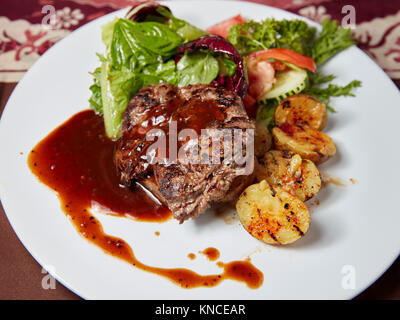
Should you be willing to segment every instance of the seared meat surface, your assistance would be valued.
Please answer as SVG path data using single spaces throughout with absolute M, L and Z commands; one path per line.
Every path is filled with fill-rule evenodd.
M 247 152 L 245 144 L 251 138 L 245 129 L 255 129 L 254 121 L 249 119 L 239 96 L 234 92 L 224 89 L 202 84 L 179 88 L 169 84 L 158 84 L 143 88 L 131 101 L 123 116 L 121 134 L 115 154 L 115 162 L 120 173 L 122 183 L 128 186 L 135 180 L 146 187 L 173 212 L 175 218 L 182 222 L 186 219 L 196 217 L 208 208 L 213 202 L 230 201 L 237 197 L 240 193 L 253 179 L 252 170 L 239 174 L 238 170 L 243 168 L 246 163 L 238 164 L 237 157 L 246 158 L 254 162 L 254 152 Z M 164 156 L 169 157 L 170 161 L 149 162 L 149 148 L 157 139 L 149 142 L 145 135 L 152 129 L 161 129 L 166 134 L 167 152 Z M 184 129 L 190 129 L 198 135 L 198 140 L 181 139 L 177 144 L 177 152 L 175 157 L 169 142 L 171 122 L 177 123 L 175 127 L 178 134 Z M 240 133 L 240 138 L 222 139 L 228 128 Z M 212 161 L 204 161 L 203 150 L 207 150 Z M 227 157 L 223 150 L 232 150 L 232 158 Z M 205 138 L 201 129 L 208 129 L 209 138 Z M 219 149 L 211 143 L 216 138 Z M 242 144 L 240 149 L 233 148 L 235 144 Z M 161 154 L 152 152 L 153 157 Z M 184 157 L 178 150 L 184 150 Z

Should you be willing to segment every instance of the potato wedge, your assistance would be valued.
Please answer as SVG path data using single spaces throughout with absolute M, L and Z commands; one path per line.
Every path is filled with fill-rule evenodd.
M 277 107 L 274 114 L 275 125 L 280 126 L 285 123 L 293 125 L 302 126 L 306 125 L 317 130 L 322 130 L 325 128 L 327 120 L 327 115 L 326 106 L 315 98 L 305 94 L 296 94 L 284 99 Z
M 307 126 L 300 127 L 294 125 L 284 124 L 279 127 L 274 127 L 272 130 L 273 141 L 276 149 L 281 150 L 291 151 L 300 155 L 302 159 L 307 159 L 312 161 L 316 164 L 322 163 L 332 156 L 336 153 L 336 148 L 331 138 L 327 135 L 320 131 Z
M 255 155 L 258 157 L 262 157 L 267 151 L 271 149 L 272 143 L 272 136 L 265 124 L 260 121 L 256 121 L 255 139 L 255 143 L 254 147 Z
M 286 191 L 297 197 L 303 202 L 311 198 L 318 193 L 321 187 L 321 178 L 318 169 L 312 161 L 305 159 L 304 160 L 297 154 L 288 151 L 270 150 L 265 155 L 259 162 L 259 164 L 256 169 L 256 175 L 258 181 L 266 180 L 270 185 L 282 187 Z
M 306 206 L 301 200 L 285 191 L 279 187 L 272 187 L 264 180 L 259 183 L 251 185 L 245 189 L 236 203 L 236 207 L 240 221 L 248 233 L 259 240 L 269 244 L 286 244 L 294 242 L 303 236 L 308 230 L 310 223 L 310 215 Z

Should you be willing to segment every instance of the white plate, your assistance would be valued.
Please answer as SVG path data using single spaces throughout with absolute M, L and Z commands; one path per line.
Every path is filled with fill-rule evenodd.
M 49 269 L 58 280 L 84 298 L 161 299 L 347 299 L 359 294 L 381 275 L 398 256 L 400 247 L 400 210 L 396 203 L 399 193 L 400 172 L 397 162 L 400 158 L 399 145 L 400 94 L 397 88 L 378 66 L 360 50 L 352 47 L 329 61 L 324 67 L 324 72 L 337 74 L 337 83 L 344 84 L 356 78 L 362 80 L 364 86 L 356 91 L 357 98 L 335 99 L 334 106 L 339 112 L 329 116 L 327 132 L 337 144 L 338 154 L 321 169 L 348 182 L 348 187 L 329 186 L 320 193 L 321 206 L 312 207 L 312 224 L 307 235 L 295 244 L 284 247 L 266 246 L 249 236 L 239 223 L 228 225 L 210 213 L 181 225 L 172 220 L 162 224 L 143 223 L 96 214 L 103 225 L 106 233 L 120 237 L 132 246 L 136 256 L 146 264 L 163 267 L 187 267 L 202 274 L 219 273 L 220 269 L 202 256 L 191 262 L 186 255 L 213 246 L 221 250 L 221 261 L 232 261 L 251 255 L 252 261 L 264 274 L 264 285 L 256 290 L 248 289 L 245 284 L 228 280 L 213 288 L 182 289 L 164 278 L 138 270 L 119 260 L 107 255 L 79 236 L 60 208 L 56 194 L 38 181 L 27 167 L 27 153 L 48 133 L 78 111 L 87 108 L 91 78 L 88 72 L 99 65 L 95 52 L 103 52 L 100 36 L 100 26 L 115 16 L 123 16 L 125 11 L 119 11 L 89 23 L 56 44 L 34 65 L 20 82 L 9 100 L 0 124 L 0 195 L 6 213 L 17 235 L 29 251 L 40 264 Z M 265 6 L 243 2 L 185 1 L 167 3 L 175 15 L 203 28 L 239 13 L 254 20 L 269 17 L 284 18 L 296 18 L 293 14 Z M 359 182 L 354 185 L 347 181 L 352 177 Z M 161 235 L 156 237 L 154 231 L 160 231 Z

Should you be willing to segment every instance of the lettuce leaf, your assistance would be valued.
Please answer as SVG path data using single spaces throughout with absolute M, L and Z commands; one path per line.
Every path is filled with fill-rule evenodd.
M 258 110 L 257 108 L 257 113 L 256 117 L 257 121 L 260 121 L 271 131 L 274 125 L 274 113 L 276 108 L 278 104 L 278 101 L 274 99 L 275 100 L 271 100 L 264 104 L 259 105 Z
M 178 86 L 186 86 L 190 84 L 209 83 L 214 80 L 217 76 L 219 72 L 219 65 L 217 59 L 212 56 L 209 52 L 198 51 L 198 52 L 187 53 L 181 58 L 177 64 Z
M 309 54 L 314 60 L 317 65 L 320 65 L 338 53 L 351 46 L 355 44 L 350 29 L 340 28 L 337 21 L 326 18 L 322 23 L 322 30 L 318 37 L 312 44 L 309 50 Z
M 239 24 L 232 26 L 228 33 L 228 40 L 234 45 L 241 55 L 247 55 L 255 51 L 273 48 L 288 48 L 293 50 L 302 54 L 306 52 L 314 38 L 315 32 L 315 28 L 308 26 L 303 20 L 283 20 L 279 21 L 271 18 L 259 22 L 252 20 L 239 25 Z
M 299 53 L 307 55 L 312 57 L 318 66 L 341 51 L 354 44 L 350 29 L 340 28 L 337 21 L 332 21 L 327 18 L 323 20 L 321 32 L 316 36 L 316 29 L 307 25 L 307 23 L 301 20 L 276 20 L 271 18 L 259 22 L 251 20 L 242 24 L 235 25 L 228 31 L 228 39 L 237 49 L 241 54 L 246 56 L 255 51 L 273 48 L 287 48 Z
M 147 65 L 156 63 L 160 61 L 171 57 L 182 42 L 182 38 L 166 26 L 157 22 L 135 22 L 125 19 L 120 19 L 115 23 L 110 51 L 112 64 L 114 68 L 121 69 L 123 66 L 132 70 L 136 68 L 142 68 Z
M 233 77 L 235 73 L 237 66 L 235 62 L 228 58 L 223 55 L 217 57 L 217 60 L 219 64 L 219 74 L 224 75 L 222 76 L 228 75 L 231 77 Z
M 201 29 L 200 29 L 185 21 L 177 18 L 169 11 L 165 7 L 160 6 L 157 10 L 157 12 L 168 19 L 168 23 L 169 27 L 179 35 L 185 42 L 193 40 L 208 34 L 208 33 Z
M 93 83 L 89 88 L 92 93 L 90 98 L 89 99 L 89 103 L 91 108 L 92 108 L 98 113 L 102 114 L 103 112 L 102 98 L 101 93 L 101 89 L 100 85 Z
M 177 83 L 177 73 L 175 63 L 172 57 L 176 55 L 177 49 L 182 43 L 183 39 L 166 25 L 162 23 L 152 21 L 136 22 L 125 19 L 117 19 L 103 26 L 102 31 L 102 40 L 106 47 L 106 56 L 98 55 L 102 65 L 92 73 L 94 81 L 90 88 L 92 94 L 89 100 L 90 106 L 97 112 L 103 114 L 107 136 L 114 139 L 118 137 L 123 113 L 133 95 L 144 86 L 162 82 Z
M 102 26 L 102 34 L 101 32 L 102 40 L 103 44 L 106 46 L 106 50 L 108 51 L 110 47 L 113 36 L 114 27 L 116 23 L 117 23 L 119 19 L 117 18 L 116 17 L 113 21 L 109 22 Z
M 340 85 L 329 83 L 336 77 L 333 75 L 323 75 L 320 73 L 311 74 L 310 72 L 309 77 L 309 81 L 307 86 L 303 92 L 312 96 L 316 98 L 326 104 L 328 110 L 332 112 L 336 112 L 336 110 L 332 107 L 329 104 L 332 97 L 345 96 L 355 96 L 353 90 L 361 86 L 361 81 L 357 80 L 354 80 L 344 86 L 338 86 Z
M 177 75 L 175 61 L 171 59 L 166 62 L 161 62 L 154 64 L 149 65 L 144 68 L 141 74 L 137 75 L 143 80 L 143 87 L 152 84 L 156 84 L 160 83 L 165 82 L 176 85 L 178 80 L 177 79 Z
M 112 69 L 109 61 L 104 61 L 101 66 L 101 76 L 100 81 L 102 101 L 102 108 L 104 119 L 106 135 L 111 138 L 117 138 L 118 136 L 122 120 L 122 115 L 128 104 L 130 99 L 142 86 L 143 81 L 128 69 L 118 70 Z
M 238 52 L 232 44 L 222 37 L 215 35 L 207 35 L 185 43 L 178 48 L 178 53 L 182 54 L 199 50 L 207 50 L 218 56 L 222 56 L 230 59 L 236 65 L 234 77 L 226 76 L 224 77 L 224 81 L 220 84 L 225 87 L 236 92 L 239 96 L 243 98 L 247 91 L 246 72 L 243 57 Z
M 101 91 L 100 79 L 101 77 L 101 68 L 99 67 L 95 69 L 95 70 L 92 74 L 94 80 L 92 85 L 89 88 L 92 93 L 90 98 L 89 101 L 90 107 L 94 109 L 96 112 L 101 114 L 103 113 L 103 109 Z

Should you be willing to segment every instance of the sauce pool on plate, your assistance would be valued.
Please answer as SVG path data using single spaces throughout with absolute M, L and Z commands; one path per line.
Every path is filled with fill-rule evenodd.
M 213 275 L 200 275 L 190 270 L 181 268 L 161 268 L 149 266 L 137 260 L 130 246 L 122 239 L 105 234 L 99 221 L 91 214 L 90 209 L 95 206 L 112 215 L 129 217 L 139 221 L 152 222 L 163 222 L 171 218 L 171 213 L 168 209 L 153 198 L 139 184 L 130 189 L 120 185 L 118 173 L 113 162 L 115 143 L 105 136 L 103 118 L 97 115 L 91 110 L 86 110 L 78 113 L 52 132 L 34 147 L 28 158 L 28 164 L 31 170 L 38 178 L 42 182 L 57 192 L 63 210 L 80 234 L 85 238 L 102 249 L 107 253 L 119 258 L 142 270 L 163 276 L 184 288 L 190 288 L 204 286 L 215 286 L 225 279 L 231 279 L 244 282 L 251 288 L 258 288 L 263 282 L 263 274 L 248 261 L 237 261 L 221 264 L 224 269 L 223 274 Z

